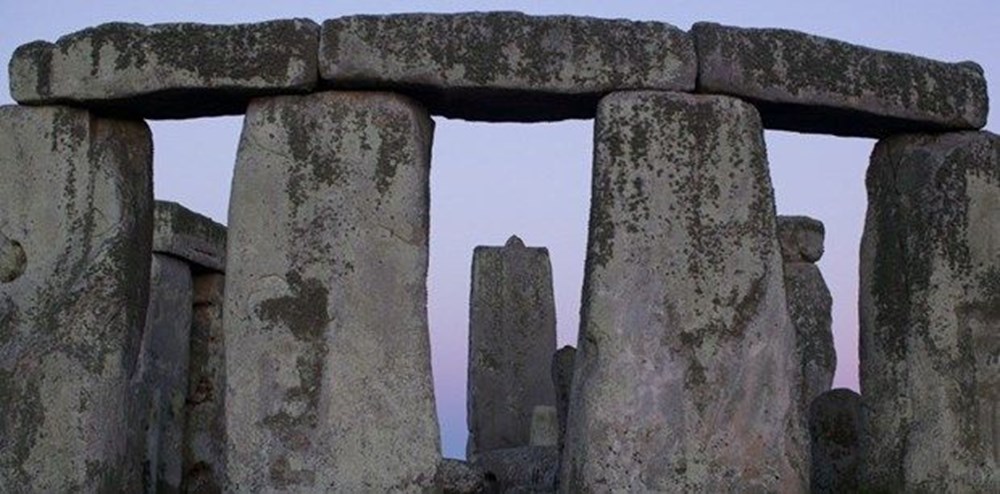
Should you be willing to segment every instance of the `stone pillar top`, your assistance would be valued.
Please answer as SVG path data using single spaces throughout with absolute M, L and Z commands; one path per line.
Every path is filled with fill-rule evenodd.
M 818 220 L 805 216 L 779 216 L 777 227 L 782 256 L 785 262 L 802 262 L 815 263 L 822 257 L 824 250 L 825 225 Z
M 522 248 L 526 247 L 522 240 L 516 235 L 512 235 L 505 244 L 505 247 L 510 248 L 515 247 Z
M 166 201 L 156 201 L 155 212 L 153 251 L 159 253 L 178 257 L 192 264 L 211 271 L 225 272 L 227 230 L 225 226 L 215 222 L 209 218 L 194 212 L 177 203 Z

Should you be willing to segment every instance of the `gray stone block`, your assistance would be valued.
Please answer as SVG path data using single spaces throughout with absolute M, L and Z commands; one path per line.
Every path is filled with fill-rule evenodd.
M 123 23 L 108 23 L 64 36 L 54 43 L 38 41 L 21 46 L 15 51 L 9 66 L 11 95 L 20 104 L 39 105 L 62 103 L 99 109 L 103 112 L 142 118 L 188 118 L 243 113 L 251 98 L 273 94 L 306 92 L 314 88 L 318 77 L 317 62 L 319 26 L 310 20 L 295 19 L 232 25 L 212 25 L 188 23 L 146 25 Z
M 811 474 L 810 491 L 814 494 L 826 493 L 834 494 L 859 492 L 858 473 L 860 430 L 861 397 L 856 393 L 848 389 L 833 389 L 822 394 L 813 400 L 809 408 L 809 425 L 811 440 Z
M 555 447 L 524 446 L 515 448 L 499 449 L 482 452 L 473 459 L 472 463 L 483 471 L 492 488 L 497 492 L 553 492 L 558 465 L 558 453 Z
M 409 98 L 386 93 L 330 92 L 311 95 L 256 99 L 249 107 L 238 151 L 230 215 L 224 324 L 226 339 L 228 470 L 233 492 L 273 490 L 356 492 L 415 492 L 432 487 L 441 452 L 431 373 L 427 312 L 429 169 L 433 122 L 426 112 Z
M 802 262 L 815 263 L 822 257 L 824 250 L 825 227 L 821 221 L 805 216 L 778 216 L 778 230 L 779 242 L 784 262 Z
M 184 261 L 167 256 L 154 254 L 151 269 L 149 307 L 141 344 L 137 371 L 132 380 L 133 393 L 137 400 L 134 439 L 142 445 L 143 493 L 180 492 L 183 473 L 183 448 L 186 413 L 185 404 L 187 398 L 190 331 L 192 326 L 193 286 L 191 269 Z
M 225 356 L 225 338 L 223 325 L 224 291 L 225 275 L 213 272 L 195 274 L 193 282 L 193 319 L 190 334 L 190 358 L 184 441 L 184 475 L 182 491 L 187 493 L 216 494 L 223 492 L 226 477 Z
M 379 88 L 407 93 L 423 101 L 432 113 L 454 118 L 490 121 L 537 121 L 593 117 L 598 98 L 609 92 L 628 89 L 694 90 L 697 66 L 693 42 L 685 31 L 664 23 L 563 16 L 530 16 L 514 12 L 446 14 L 407 14 L 383 16 L 352 16 L 325 21 L 323 25 L 319 68 L 324 83 L 333 87 L 370 89 Z
M 663 492 L 804 491 L 808 482 L 808 439 L 798 405 L 796 342 L 786 306 L 773 198 L 759 114 L 752 106 L 734 98 L 658 92 L 615 93 L 601 100 L 595 125 L 595 158 L 588 246 L 581 314 L 581 329 L 560 478 L 560 492 Z
M 464 461 L 455 459 L 445 458 L 439 464 L 436 476 L 436 484 L 443 494 L 478 494 L 486 492 L 487 486 L 484 472 L 479 468 L 475 467 Z
M 530 431 L 530 446 L 557 446 L 558 442 L 558 420 L 556 407 L 540 405 L 534 407 L 532 417 Z
M 1000 492 L 1000 416 L 997 411 L 1000 382 L 1000 331 L 1000 161 L 1000 136 L 987 132 L 961 132 L 944 134 L 902 135 L 881 141 L 875 146 L 867 176 L 868 208 L 861 250 L 860 325 L 860 358 L 863 430 L 861 468 L 862 488 L 882 492 Z
M 555 406 L 555 394 L 552 382 L 548 379 L 551 357 L 556 347 L 556 326 L 551 267 L 548 251 L 544 248 L 527 248 L 518 237 L 512 236 L 503 247 L 477 247 L 473 255 L 470 306 L 468 388 L 468 418 L 469 434 L 466 455 L 470 458 L 483 451 L 530 445 L 533 408 L 540 405 Z
M 225 272 L 226 227 L 206 217 L 192 211 L 177 203 L 165 201 L 155 201 L 154 252 L 171 255 L 183 259 L 199 268 L 221 272 Z
M 0 492 L 136 492 L 141 488 L 137 474 L 141 452 L 129 449 L 129 377 L 134 373 L 148 302 L 153 218 L 151 134 L 144 123 L 97 118 L 84 111 L 58 107 L 34 108 L 2 106 L 0 112 L 0 243 L 6 243 L 6 275 L 0 283 L 0 439 Z
M 812 263 L 784 263 L 784 278 L 789 315 L 796 334 L 796 346 L 801 368 L 800 383 L 800 401 L 803 413 L 808 410 L 809 403 L 820 394 L 830 389 L 835 373 L 837 360 L 832 330 L 832 297 L 819 268 Z
M 976 129 L 985 125 L 988 111 L 987 87 L 982 68 L 973 62 L 945 63 L 911 55 L 878 50 L 789 30 L 728 27 L 711 23 L 697 23 L 692 28 L 699 59 L 698 92 L 727 94 L 751 101 L 759 108 L 766 128 L 847 136 L 880 137 L 906 131 L 932 131 L 948 129 Z
M 551 373 L 556 395 L 556 402 L 558 425 L 558 445 L 561 452 L 564 442 L 567 416 L 575 362 L 576 351 L 574 347 L 568 345 L 554 352 Z

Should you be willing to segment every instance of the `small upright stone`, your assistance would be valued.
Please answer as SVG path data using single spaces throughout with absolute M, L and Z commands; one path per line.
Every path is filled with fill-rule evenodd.
M 1000 136 L 987 132 L 961 132 L 944 134 L 902 135 L 880 141 L 875 147 L 867 175 L 868 207 L 861 251 L 860 322 L 860 370 L 862 398 L 861 488 L 874 492 L 1000 492 L 1000 397 L 1000 173 Z
M 248 111 L 238 151 L 230 212 L 224 323 L 226 342 L 227 416 L 229 489 L 235 492 L 272 491 L 417 492 L 432 488 L 441 453 L 431 371 L 427 311 L 429 168 L 433 123 L 424 109 L 408 98 L 388 93 L 328 92 L 304 96 L 287 96 L 254 100 Z
M 315 87 L 318 78 L 317 61 L 320 27 L 309 19 L 293 19 L 234 25 L 212 25 L 188 23 L 146 25 L 123 23 L 108 23 L 61 37 L 54 43 L 38 41 L 23 45 L 15 51 L 9 66 L 11 95 L 19 103 L 29 105 L 61 103 L 84 106 L 136 118 L 188 118 L 243 113 L 250 99 L 277 93 L 307 92 Z
M 466 455 L 473 459 L 479 452 L 529 445 L 533 410 L 537 405 L 555 406 L 555 394 L 552 382 L 548 379 L 550 360 L 556 345 L 556 325 L 550 259 L 546 248 L 527 248 L 518 236 L 511 236 L 504 247 L 477 247 L 473 254 L 470 312 L 468 385 L 469 435 Z
M 556 395 L 556 404 L 558 423 L 558 445 L 561 453 L 564 443 L 566 423 L 575 362 L 576 350 L 573 346 L 566 345 L 554 353 L 551 372 Z
M 810 491 L 814 494 L 825 494 L 854 493 L 859 491 L 858 476 L 860 429 L 861 397 L 853 391 L 841 388 L 828 391 L 814 399 L 809 408 L 809 427 L 811 439 L 811 474 Z
M 753 106 L 734 98 L 643 91 L 615 93 L 601 100 L 595 124 L 594 178 L 578 352 L 559 485 L 560 492 L 803 492 L 808 486 L 807 437 L 798 405 L 796 343 L 786 307 L 774 205 L 760 118 Z
M 85 111 L 58 107 L 35 108 L 0 106 L 0 252 L 2 256 L 0 292 L 0 492 L 140 492 L 139 465 L 141 451 L 130 449 L 129 379 L 134 375 L 149 297 L 153 210 L 152 185 L 152 138 L 144 123 L 98 118 Z

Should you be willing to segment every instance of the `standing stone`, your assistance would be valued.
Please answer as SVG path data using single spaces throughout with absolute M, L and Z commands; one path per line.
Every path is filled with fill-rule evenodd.
M 551 269 L 548 251 L 544 248 L 527 248 L 517 236 L 512 236 L 503 247 L 477 247 L 473 254 L 470 312 L 468 384 L 468 432 L 467 457 L 472 458 L 480 452 L 529 445 L 533 408 L 540 405 L 555 406 L 553 383 L 548 379 L 550 360 L 556 345 L 556 326 Z
M 486 492 L 487 484 L 484 472 L 479 468 L 473 466 L 462 460 L 443 458 L 439 464 L 436 476 L 436 484 L 443 494 L 480 494 Z
M 813 399 L 830 389 L 836 368 L 836 357 L 832 329 L 832 297 L 819 269 L 814 263 L 822 257 L 825 228 L 822 223 L 814 219 L 801 216 L 778 216 L 778 235 L 784 261 L 784 278 L 789 315 L 795 329 L 797 353 L 800 359 L 800 402 L 804 417 Z
M 867 176 L 869 206 L 861 248 L 860 337 L 862 406 L 861 488 L 881 492 L 1000 492 L 1000 276 L 1000 136 L 986 132 L 963 132 L 932 135 L 903 135 L 881 141 L 875 146 Z
M 440 448 L 430 364 L 426 284 L 428 256 L 429 164 L 433 123 L 425 111 L 408 98 L 386 93 L 330 92 L 311 95 L 259 99 L 250 104 L 240 143 L 231 202 L 224 323 L 226 339 L 228 465 L 232 491 L 416 492 L 433 486 Z
M 540 405 L 533 408 L 530 432 L 530 446 L 556 446 L 558 443 L 558 424 L 557 411 L 554 406 L 544 406 Z
M 794 331 L 788 317 L 776 229 L 775 211 L 760 119 L 754 107 L 733 98 L 652 92 L 613 93 L 601 101 L 596 121 L 593 190 L 578 353 L 560 479 L 560 492 L 665 492 L 804 491 L 808 481 L 805 422 L 798 412 Z
M 144 123 L 97 118 L 84 111 L 60 107 L 30 108 L 0 106 L 0 240 L 4 274 L 0 290 L 0 492 L 134 492 L 141 489 L 137 473 L 141 452 L 128 450 L 128 382 L 135 369 L 148 303 L 153 218 L 151 134 Z
M 522 446 L 513 448 L 484 451 L 473 460 L 473 465 L 482 470 L 496 492 L 504 493 L 523 492 L 553 492 L 558 466 L 558 452 L 554 446 Z
M 154 254 L 150 280 L 150 299 L 146 326 L 143 334 L 137 372 L 131 383 L 138 401 L 137 440 L 142 444 L 143 456 L 142 468 L 144 491 L 148 493 L 179 491 L 183 474 L 183 440 L 185 425 L 185 406 L 188 384 L 189 339 L 192 322 L 193 283 L 190 267 L 184 261 L 161 254 Z
M 572 382 L 575 362 L 576 351 L 574 347 L 567 345 L 555 352 L 552 363 L 551 373 L 556 395 L 556 404 L 558 424 L 558 446 L 561 453 L 565 437 L 566 423 Z
M 826 493 L 833 494 L 858 492 L 858 450 L 860 434 L 861 397 L 853 391 L 841 388 L 827 391 L 812 401 L 809 410 L 809 427 L 811 439 L 811 475 L 810 490 L 813 494 Z
M 225 366 L 225 339 L 223 324 L 223 312 L 225 276 L 221 273 L 206 272 L 194 275 L 193 318 L 190 337 L 190 358 L 184 444 L 184 482 L 181 490 L 189 493 L 210 494 L 221 493 L 225 485 L 226 467 L 226 434 L 225 397 L 226 389 Z

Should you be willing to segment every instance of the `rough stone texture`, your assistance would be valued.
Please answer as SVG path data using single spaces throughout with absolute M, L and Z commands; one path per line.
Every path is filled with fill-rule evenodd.
M 439 464 L 436 477 L 436 484 L 443 494 L 477 494 L 487 492 L 485 473 L 479 468 L 475 467 L 464 461 L 455 459 L 445 458 Z
M 221 272 L 225 272 L 226 227 L 190 210 L 176 203 L 164 201 L 155 201 L 154 252 L 167 254 L 181 258 L 201 268 Z
M 564 442 L 567 416 L 574 369 L 576 352 L 574 347 L 567 345 L 554 353 L 551 371 L 553 384 L 555 388 L 558 425 L 558 447 L 561 452 Z
M 226 341 L 228 468 L 232 491 L 279 490 L 351 492 L 416 492 L 433 486 L 440 448 L 430 364 L 426 285 L 428 254 L 429 164 L 433 122 L 423 109 L 405 97 L 384 93 L 327 93 L 255 100 L 248 109 L 238 153 L 231 205 L 224 321 Z
M 805 420 L 799 413 L 794 331 L 787 312 L 773 198 L 760 119 L 753 106 L 732 98 L 651 92 L 627 92 L 610 95 L 601 101 L 595 125 L 595 157 L 587 259 L 581 313 L 581 329 L 559 488 L 561 492 L 666 492 L 803 491 L 809 482 Z
M 485 473 L 486 479 L 497 492 L 507 493 L 516 492 L 552 492 L 558 467 L 558 453 L 555 447 L 523 446 L 514 448 L 500 449 L 482 452 L 473 460 L 473 464 L 482 469 Z
M 834 389 L 824 393 L 811 402 L 808 416 L 811 441 L 811 475 L 810 490 L 813 494 L 826 493 L 834 494 L 858 492 L 858 451 L 860 432 L 861 397 L 856 393 L 848 389 Z
M 548 250 L 544 248 L 527 248 L 518 237 L 512 236 L 503 247 L 476 247 L 473 255 L 470 306 L 468 385 L 468 430 L 467 456 L 471 458 L 482 451 L 530 445 L 533 408 L 540 405 L 555 406 L 555 393 L 551 380 L 546 378 L 556 345 L 556 325 L 551 268 Z
M 14 53 L 9 68 L 11 95 L 18 103 L 32 105 L 60 103 L 86 106 L 114 114 L 145 118 L 186 118 L 243 113 L 251 98 L 272 94 L 305 92 L 314 88 L 318 77 L 317 62 L 319 26 L 306 18 L 224 26 L 188 23 L 145 25 L 124 23 L 108 23 L 64 36 L 54 43 L 38 41 L 21 46 Z
M 800 388 L 799 394 L 802 413 L 806 412 L 812 400 L 824 392 L 830 390 L 836 368 L 837 359 L 832 330 L 832 297 L 819 268 L 812 263 L 784 263 L 784 279 L 789 315 L 795 331 L 797 353 L 800 360 L 801 371 L 799 376 Z
M 533 410 L 530 431 L 530 446 L 557 446 L 559 432 L 556 406 L 535 406 Z
M 225 336 L 223 330 L 224 274 L 207 272 L 194 276 L 193 319 L 190 334 L 190 356 L 184 441 L 184 475 L 182 491 L 187 493 L 210 494 L 221 493 L 225 484 L 226 467 L 225 366 Z
M 688 34 L 669 24 L 563 16 L 530 16 L 513 12 L 446 14 L 409 14 L 382 16 L 352 16 L 325 21 L 323 25 L 319 64 L 323 84 L 343 88 L 382 88 L 407 93 L 421 100 L 433 114 L 472 120 L 499 121 L 536 121 L 593 117 L 598 99 L 608 92 L 626 89 L 694 90 L 697 66 L 693 42 Z
M 167 492 L 179 492 L 183 475 L 183 449 L 185 422 L 185 406 L 188 384 L 189 340 L 192 323 L 193 287 L 191 269 L 184 261 L 167 256 L 154 254 L 151 269 L 149 307 L 141 344 L 137 371 L 132 380 L 133 393 L 139 400 L 135 410 L 138 440 L 142 447 L 143 490 L 148 493 Z
M 778 216 L 778 236 L 783 259 L 786 263 L 797 262 L 815 263 L 822 257 L 824 250 L 825 227 L 823 223 L 818 220 L 804 216 Z
M 151 134 L 143 123 L 98 119 L 83 111 L 59 107 L 33 108 L 0 106 L 0 233 L 23 250 L 26 261 L 21 275 L 0 285 L 0 492 L 84 492 L 139 491 L 138 451 L 129 451 L 126 431 L 129 377 L 134 371 L 148 302 L 153 218 Z
M 861 487 L 880 492 L 1000 492 L 1000 358 L 1000 160 L 1000 137 L 987 131 L 927 135 L 903 135 L 878 142 L 873 153 L 867 179 L 869 205 L 861 248 L 860 339 L 862 406 Z
M 980 128 L 985 125 L 988 111 L 987 88 L 982 68 L 973 62 L 947 63 L 904 54 L 882 51 L 785 29 L 756 29 L 731 27 L 710 23 L 696 23 L 692 29 L 699 59 L 698 92 L 728 94 L 752 101 L 759 107 L 766 128 L 849 136 L 880 137 L 906 131 Z

